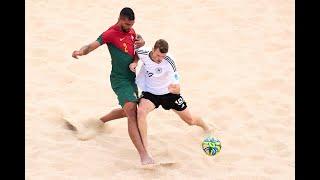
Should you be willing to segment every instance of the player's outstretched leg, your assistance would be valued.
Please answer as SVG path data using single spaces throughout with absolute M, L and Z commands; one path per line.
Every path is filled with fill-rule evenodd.
M 188 108 L 184 109 L 186 110 L 181 111 L 173 110 L 174 112 L 178 114 L 180 118 L 186 122 L 187 124 L 191 125 L 195 125 L 200 127 L 206 132 L 207 132 L 211 131 L 211 127 L 210 129 L 209 126 L 203 121 L 201 117 L 196 116 L 192 115 L 191 114 Z

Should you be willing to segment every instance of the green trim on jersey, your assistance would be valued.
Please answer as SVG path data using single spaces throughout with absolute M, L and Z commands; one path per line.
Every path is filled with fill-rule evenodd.
M 96 42 L 97 40 L 100 44 L 101 46 L 103 44 L 102 35 L 101 35 L 97 38 Z

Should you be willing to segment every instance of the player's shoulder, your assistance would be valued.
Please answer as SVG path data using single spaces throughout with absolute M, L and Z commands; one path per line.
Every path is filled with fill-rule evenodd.
M 113 36 L 114 35 L 116 31 L 113 29 L 112 30 L 112 26 L 106 30 L 101 34 L 104 36 Z
M 169 53 L 167 53 L 164 59 L 171 61 L 174 61 L 174 57 Z
M 168 67 L 169 65 L 173 70 L 174 71 L 178 70 L 176 69 L 176 65 L 174 59 L 174 57 L 169 53 L 168 52 L 164 59 L 167 63 Z
M 166 61 L 172 64 L 174 64 L 175 63 L 174 58 L 171 54 L 167 53 L 165 57 L 164 58 Z
M 143 46 L 142 47 L 135 49 L 138 54 L 141 55 L 148 55 L 150 53 L 151 49 L 151 48 Z
M 135 30 L 132 28 L 131 27 L 129 33 L 132 34 L 136 34 Z

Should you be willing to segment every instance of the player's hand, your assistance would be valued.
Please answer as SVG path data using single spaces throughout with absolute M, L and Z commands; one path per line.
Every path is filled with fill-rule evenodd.
M 132 72 L 136 72 L 137 63 L 131 63 L 129 66 L 129 68 Z
M 136 39 L 134 43 L 134 46 L 136 49 L 141 47 L 144 46 L 145 42 L 145 41 L 140 37 Z
M 77 55 L 78 56 L 81 56 L 83 54 L 82 51 L 79 51 L 75 50 L 74 52 L 73 50 L 72 57 L 78 59 Z
M 180 85 L 178 84 L 170 84 L 168 87 L 169 92 L 173 94 L 180 94 Z

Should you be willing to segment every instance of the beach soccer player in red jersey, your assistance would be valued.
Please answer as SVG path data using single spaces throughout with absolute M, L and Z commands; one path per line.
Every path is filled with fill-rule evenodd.
M 106 44 L 109 50 L 111 57 L 112 71 L 111 69 L 110 80 L 111 86 L 114 92 L 117 96 L 118 102 L 121 107 L 113 110 L 104 116 L 100 118 L 100 121 L 104 123 L 111 120 L 127 117 L 128 121 L 128 129 L 129 135 L 139 154 L 142 164 L 149 164 L 154 162 L 151 156 L 148 154 L 143 145 L 137 123 L 137 112 L 138 90 L 135 80 L 136 74 L 129 69 L 129 65 L 133 62 L 135 54 L 135 48 L 138 48 L 144 45 L 145 43 L 141 36 L 135 33 L 133 27 L 135 20 L 134 11 L 130 8 L 126 7 L 121 10 L 117 23 L 104 32 L 93 42 L 84 46 L 79 50 L 73 51 L 72 56 L 78 60 L 78 56 L 86 55 L 100 46 Z

